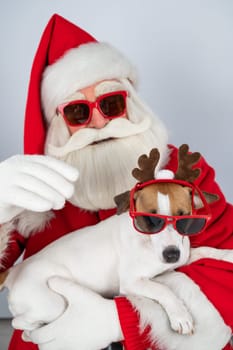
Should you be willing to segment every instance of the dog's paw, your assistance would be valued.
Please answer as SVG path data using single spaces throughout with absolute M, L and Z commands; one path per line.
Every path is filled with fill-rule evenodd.
M 194 333 L 194 322 L 191 315 L 190 314 L 184 305 L 179 305 L 179 310 L 175 310 L 177 311 L 169 314 L 169 318 L 171 326 L 172 329 L 178 333 L 181 334 L 186 335 L 184 334 L 191 335 Z
M 194 333 L 194 325 L 192 320 L 175 318 L 170 320 L 171 326 L 172 329 L 178 333 L 181 334 L 186 335 L 184 334 L 191 335 Z

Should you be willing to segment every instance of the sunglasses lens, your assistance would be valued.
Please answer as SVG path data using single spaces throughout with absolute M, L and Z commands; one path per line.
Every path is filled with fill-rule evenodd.
M 176 223 L 176 227 L 179 233 L 186 235 L 189 235 L 196 234 L 202 231 L 206 223 L 206 219 L 204 218 L 186 218 L 182 219 L 178 219 Z
M 89 107 L 87 104 L 83 103 L 73 103 L 75 104 L 70 104 L 65 107 L 63 112 L 66 118 L 71 125 L 81 125 L 85 123 L 88 120 L 89 116 Z
M 151 234 L 160 232 L 163 229 L 165 222 L 163 218 L 152 216 L 147 216 L 137 215 L 134 219 L 134 224 L 136 229 L 141 232 Z
M 103 114 L 109 117 L 117 117 L 121 115 L 125 112 L 126 104 L 124 95 L 117 93 L 119 94 L 115 94 L 108 96 L 104 97 L 99 103 L 99 106 Z

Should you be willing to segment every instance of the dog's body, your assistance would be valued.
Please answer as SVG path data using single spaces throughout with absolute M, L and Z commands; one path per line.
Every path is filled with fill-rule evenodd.
M 5 282 L 10 291 L 9 296 L 9 305 L 12 312 L 15 317 L 14 326 L 24 329 L 32 329 L 38 327 L 42 323 L 50 322 L 63 312 L 65 307 L 63 299 L 52 292 L 47 285 L 48 278 L 55 275 L 69 278 L 107 297 L 111 297 L 120 293 L 135 295 L 142 295 L 152 298 L 160 303 L 166 308 L 166 304 L 161 298 L 167 299 L 169 293 L 169 301 L 174 295 L 164 286 L 150 282 L 150 278 L 167 270 L 177 267 L 180 263 L 170 264 L 160 261 L 154 252 L 150 237 L 135 232 L 127 212 L 119 216 L 114 216 L 98 224 L 67 235 L 48 246 L 40 252 L 12 268 Z M 189 319 L 192 324 L 191 319 L 182 303 L 178 299 L 170 303 L 176 315 L 181 307 L 181 313 L 180 317 Z M 182 265 L 188 259 L 189 251 L 188 245 L 182 260 Z M 168 313 L 173 315 L 173 310 L 168 309 Z M 182 331 L 191 332 L 190 328 Z M 175 328 L 175 320 L 171 320 Z M 181 328 L 176 331 L 182 332 Z M 146 288 L 143 293 L 142 288 Z
M 11 269 L 5 281 L 4 285 L 9 288 L 9 306 L 15 318 L 13 322 L 14 327 L 26 330 L 36 328 L 42 324 L 50 322 L 59 316 L 65 310 L 65 303 L 63 298 L 51 291 L 46 284 L 50 276 L 61 276 L 69 278 L 107 297 L 112 297 L 120 293 L 128 295 L 141 295 L 152 299 L 160 303 L 166 311 L 172 328 L 176 331 L 183 334 L 191 334 L 194 330 L 194 324 L 191 316 L 181 300 L 177 298 L 169 288 L 162 284 L 151 280 L 155 276 L 176 268 L 188 262 L 190 255 L 190 246 L 188 237 L 183 237 L 170 225 L 158 234 L 147 235 L 137 232 L 133 226 L 128 211 L 119 216 L 114 216 L 94 226 L 88 227 L 69 234 L 52 243 L 40 252 Z M 186 204 L 188 200 L 186 189 L 182 188 L 183 196 L 179 194 L 180 201 L 178 207 L 172 203 L 174 196 L 174 187 L 170 196 L 169 188 L 167 194 L 161 192 L 154 186 L 141 191 L 136 200 L 140 210 L 151 210 L 150 206 L 156 204 L 156 211 L 165 215 L 177 215 L 177 210 L 190 210 L 190 205 Z M 209 248 L 196 248 L 192 260 L 205 256 L 217 257 L 223 258 L 224 252 Z M 180 253 L 174 256 L 174 249 Z M 229 254 L 230 260 L 233 254 Z

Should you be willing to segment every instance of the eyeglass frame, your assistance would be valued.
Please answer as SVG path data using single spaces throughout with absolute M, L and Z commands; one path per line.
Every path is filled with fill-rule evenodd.
M 69 126 L 85 126 L 89 124 L 92 118 L 93 113 L 93 109 L 96 108 L 102 116 L 106 119 L 111 120 L 116 118 L 121 117 L 126 113 L 127 107 L 126 99 L 128 95 L 128 91 L 124 90 L 120 90 L 118 91 L 114 91 L 103 94 L 98 96 L 95 101 L 91 101 L 83 99 L 81 100 L 79 99 L 66 102 L 59 105 L 57 107 L 56 111 L 57 115 L 61 114 L 65 121 Z M 124 100 L 125 104 L 124 109 L 120 115 L 114 116 L 108 116 L 103 113 L 101 109 L 99 104 L 101 100 L 107 97 L 116 95 L 119 94 L 124 97 Z M 71 123 L 66 116 L 64 112 L 64 108 L 70 105 L 73 105 L 77 103 L 84 104 L 88 106 L 89 108 L 89 115 L 87 119 L 84 123 L 74 124 Z
M 154 179 L 141 183 L 137 183 L 130 192 L 130 203 L 129 214 L 132 219 L 134 228 L 140 233 L 149 235 L 153 234 L 157 234 L 164 230 L 167 226 L 172 224 L 174 228 L 180 235 L 185 236 L 195 236 L 201 234 L 206 228 L 208 224 L 212 217 L 209 205 L 206 199 L 201 191 L 198 186 L 193 183 L 190 183 L 182 180 L 174 179 Z M 135 205 L 135 201 L 134 196 L 136 191 L 153 184 L 157 184 L 158 183 L 173 183 L 181 185 L 186 187 L 190 187 L 192 190 L 192 208 L 195 212 L 190 215 L 183 215 L 179 216 L 171 215 L 163 215 L 152 213 L 144 212 L 140 212 L 136 211 Z M 135 224 L 134 219 L 138 216 L 149 216 L 158 217 L 164 219 L 164 224 L 161 229 L 157 232 L 145 232 L 138 229 Z M 191 234 L 186 234 L 179 232 L 176 226 L 177 220 L 182 219 L 186 219 L 184 218 L 191 219 L 198 218 L 202 218 L 206 220 L 205 224 L 199 232 Z M 196 210 L 194 206 L 194 200 L 195 190 L 200 197 L 203 203 L 203 207 L 207 212 L 207 214 L 196 214 Z

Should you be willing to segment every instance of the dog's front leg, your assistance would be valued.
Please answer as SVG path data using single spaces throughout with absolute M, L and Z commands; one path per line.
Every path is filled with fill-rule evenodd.
M 225 249 L 218 249 L 210 247 L 204 246 L 203 247 L 193 248 L 190 251 L 190 257 L 188 261 L 188 264 L 203 258 L 210 258 L 220 260 L 224 260 L 224 261 L 233 263 L 233 250 Z
M 154 281 L 152 281 L 146 278 L 141 278 L 131 283 L 121 287 L 121 293 L 128 295 L 134 295 L 143 296 L 154 300 L 160 304 L 165 310 L 169 319 L 170 323 L 172 329 L 180 334 L 192 334 L 194 331 L 194 325 L 193 320 L 189 312 L 183 302 L 166 286 Z

